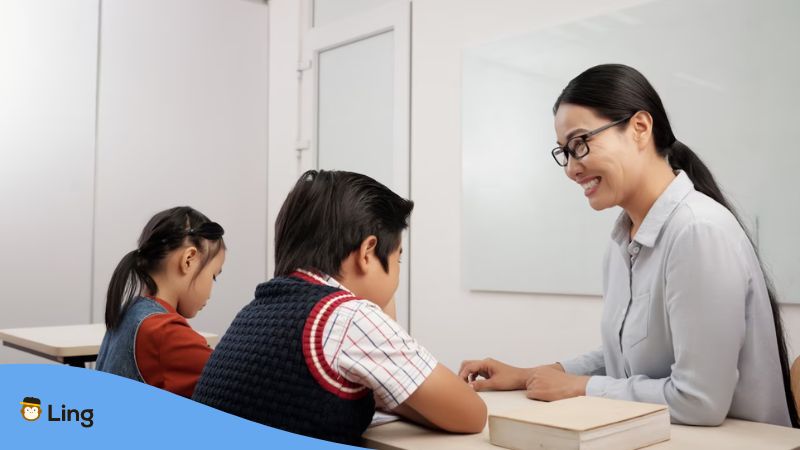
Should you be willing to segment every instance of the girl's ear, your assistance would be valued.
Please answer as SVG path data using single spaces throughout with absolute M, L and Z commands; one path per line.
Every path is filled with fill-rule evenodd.
M 199 258 L 199 253 L 197 247 L 191 246 L 183 250 L 180 260 L 180 273 L 184 275 L 190 273 L 197 266 Z
M 377 237 L 373 235 L 369 235 L 361 244 L 358 251 L 358 255 L 356 263 L 357 267 L 361 273 L 366 273 L 369 269 L 369 265 L 376 257 L 375 252 L 377 244 Z

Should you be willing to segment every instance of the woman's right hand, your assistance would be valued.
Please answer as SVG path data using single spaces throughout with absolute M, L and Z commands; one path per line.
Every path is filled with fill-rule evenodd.
M 496 390 L 502 391 L 507 390 L 525 390 L 529 369 L 515 367 L 490 358 L 481 360 L 471 360 L 463 361 L 458 374 L 460 378 L 470 384 L 475 391 Z M 484 379 L 477 379 L 478 375 Z

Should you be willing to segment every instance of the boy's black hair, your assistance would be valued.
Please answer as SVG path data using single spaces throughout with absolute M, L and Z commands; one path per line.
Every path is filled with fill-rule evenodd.
M 365 175 L 342 171 L 309 170 L 301 176 L 283 204 L 276 220 L 275 235 L 275 276 L 286 276 L 298 269 L 314 270 L 333 276 L 339 275 L 341 263 L 371 235 L 377 238 L 375 254 L 388 274 L 388 256 L 400 246 L 402 232 L 408 225 L 408 219 L 413 207 L 413 202 L 402 198 L 380 183 Z

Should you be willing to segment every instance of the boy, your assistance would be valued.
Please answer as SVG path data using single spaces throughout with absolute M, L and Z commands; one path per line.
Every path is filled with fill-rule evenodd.
M 308 171 L 301 177 L 283 204 L 275 225 L 276 259 L 275 278 L 256 287 L 255 299 L 238 314 L 210 358 L 197 385 L 193 399 L 232 414 L 287 431 L 341 443 L 358 444 L 377 407 L 450 432 L 478 433 L 485 427 L 486 406 L 477 394 L 414 340 L 393 319 L 393 295 L 398 285 L 402 235 L 414 204 L 367 176 L 348 172 Z

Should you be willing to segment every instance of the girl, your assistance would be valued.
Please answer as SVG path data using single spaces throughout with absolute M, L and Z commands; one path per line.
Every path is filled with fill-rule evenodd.
M 491 359 L 463 362 L 460 375 L 467 380 L 476 374 L 487 378 L 473 383 L 475 389 L 526 389 L 530 398 L 548 400 L 587 395 L 663 404 L 668 405 L 673 422 L 694 425 L 720 425 L 727 417 L 797 427 L 797 414 L 790 390 L 788 361 L 779 308 L 769 279 L 764 274 L 756 250 L 709 170 L 693 151 L 676 139 L 659 95 L 641 73 L 625 65 L 601 65 L 586 70 L 567 85 L 553 106 L 558 145 L 552 152 L 554 159 L 581 188 L 591 207 L 597 211 L 619 205 L 623 210 L 615 226 L 603 266 L 604 310 L 601 325 L 602 348 L 560 363 L 528 369 L 516 368 Z
M 97 369 L 143 382 L 186 397 L 191 397 L 200 374 L 211 353 L 205 339 L 191 328 L 186 319 L 194 317 L 207 303 L 213 283 L 219 275 L 225 258 L 224 229 L 191 207 L 177 207 L 160 212 L 150 219 L 139 238 L 139 247 L 124 256 L 115 270 L 108 288 L 105 318 L 107 329 L 97 360 Z

